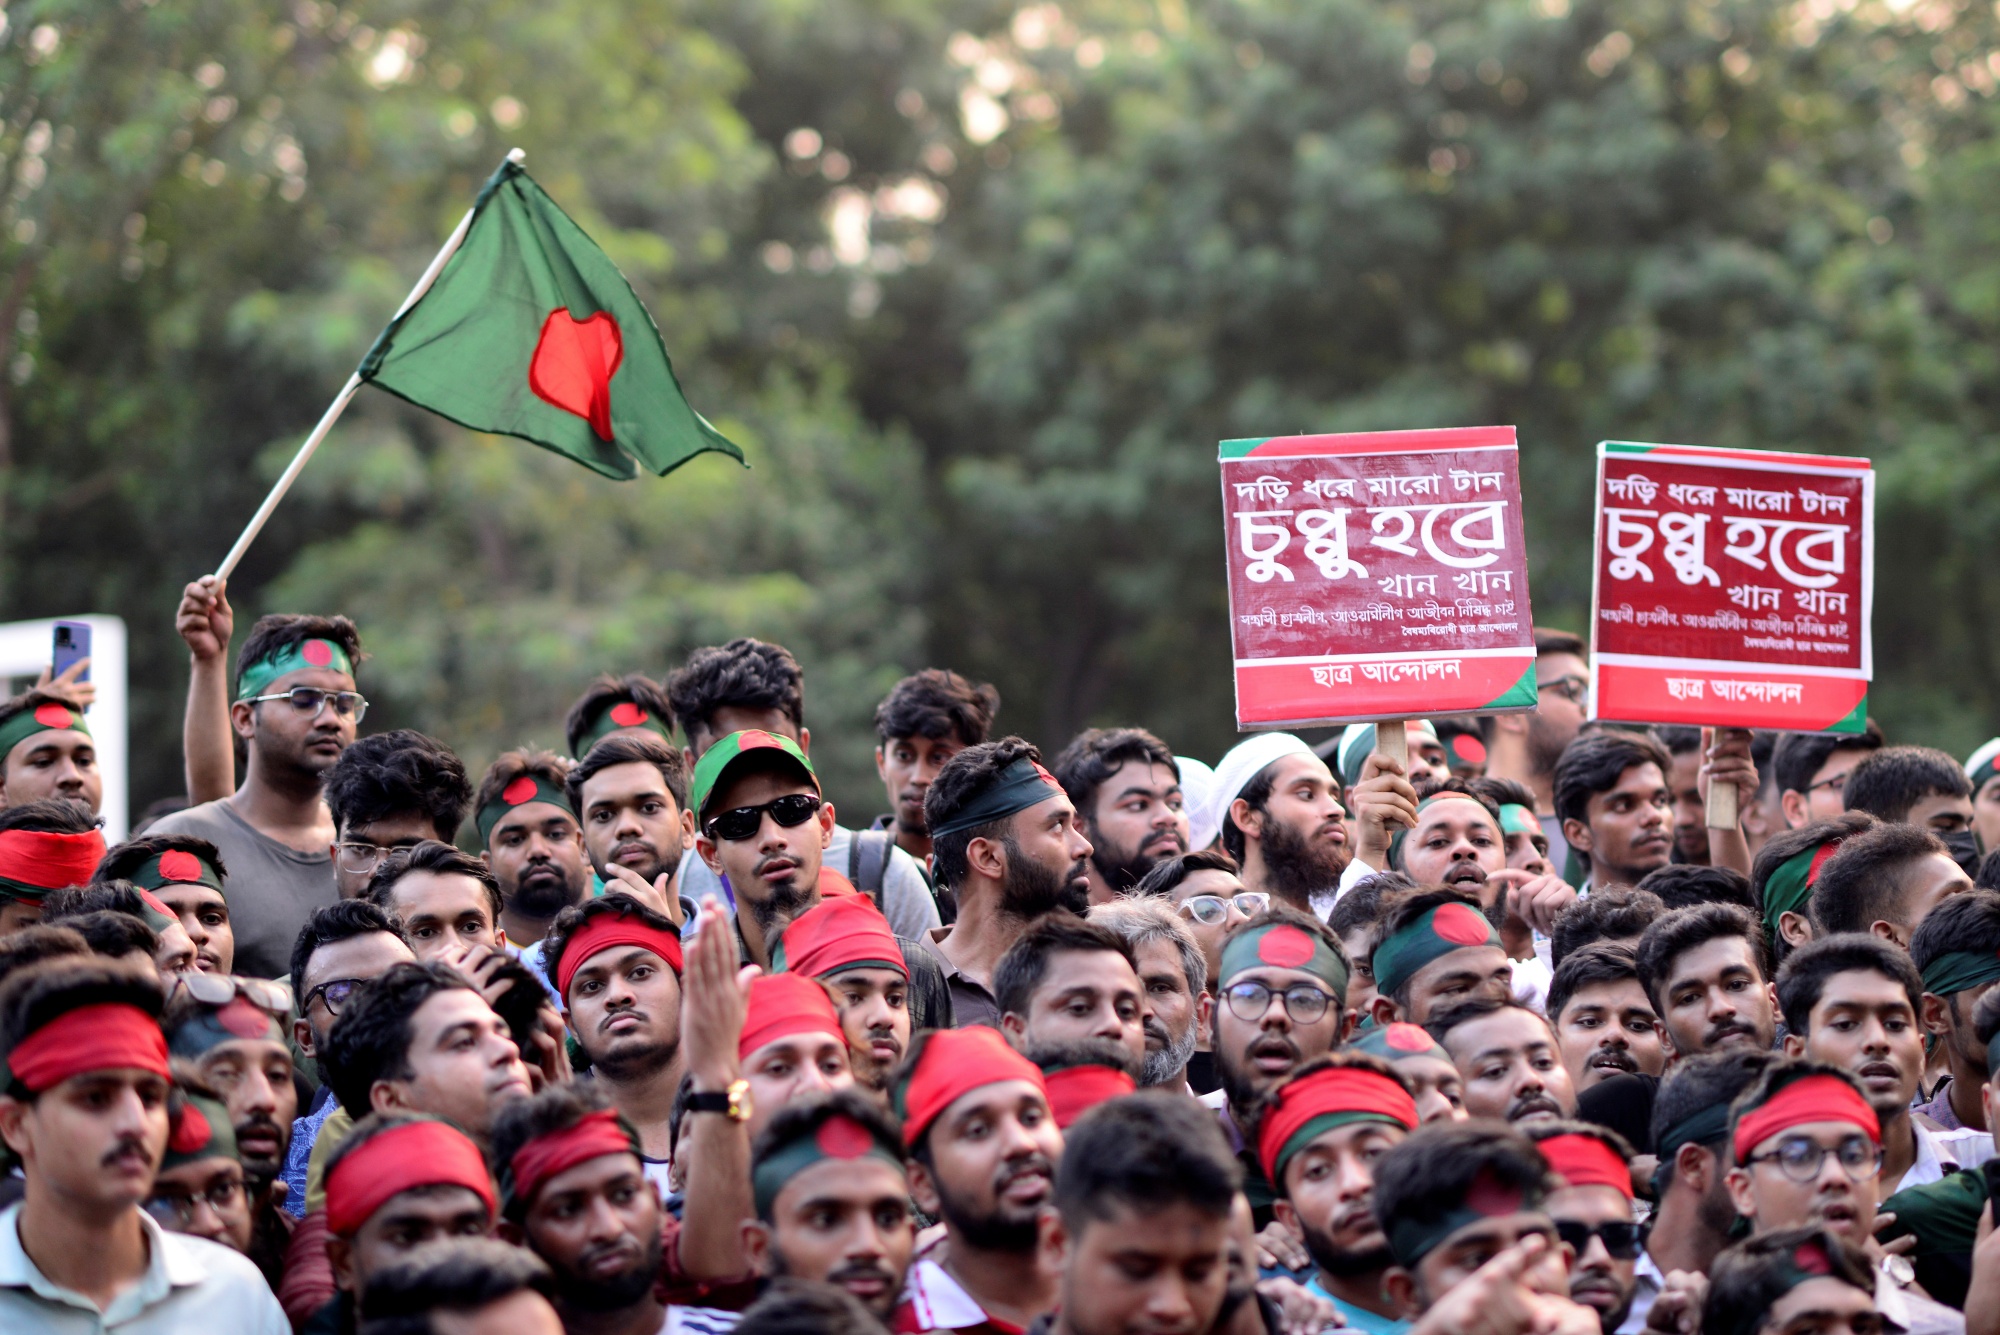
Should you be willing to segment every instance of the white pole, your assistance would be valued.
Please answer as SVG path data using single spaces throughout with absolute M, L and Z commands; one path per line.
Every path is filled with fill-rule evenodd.
M 226 581 L 330 430 L 338 420 L 363 383 L 357 371 L 350 377 L 269 493 L 212 577 L 218 582 Z M 392 319 L 399 318 L 429 290 L 444 266 L 462 243 L 473 219 L 473 210 L 469 209 L 417 282 Z M 524 161 L 526 153 L 517 147 L 509 152 L 506 160 L 517 163 Z

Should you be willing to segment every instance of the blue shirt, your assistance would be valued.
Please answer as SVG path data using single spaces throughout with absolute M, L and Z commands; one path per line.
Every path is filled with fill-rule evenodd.
M 1387 1317 L 1350 1304 L 1331 1294 L 1321 1285 L 1316 1271 L 1305 1287 L 1314 1296 L 1330 1301 L 1340 1313 L 1347 1329 L 1360 1332 L 1364 1335 L 1403 1335 L 1411 1329 L 1412 1323 L 1406 1320 Z

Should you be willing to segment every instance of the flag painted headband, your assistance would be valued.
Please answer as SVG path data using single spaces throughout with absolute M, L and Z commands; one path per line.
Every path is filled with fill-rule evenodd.
M 1488 821 L 1494 822 L 1504 835 L 1504 825 L 1496 820 L 1492 811 L 1476 798 L 1469 794 L 1446 790 L 1421 799 L 1416 808 L 1419 819 L 1424 811 L 1438 803 L 1454 799 L 1471 803 L 1483 813 Z M 1393 867 L 1402 867 L 1402 852 L 1406 838 L 1412 832 L 1398 828 L 1392 836 L 1389 851 L 1389 861 Z
M 1818 1238 L 1809 1238 L 1796 1245 L 1788 1256 L 1777 1258 L 1766 1273 L 1775 1283 L 1775 1292 L 1760 1285 L 1760 1294 L 1770 1293 L 1772 1305 L 1794 1289 L 1815 1279 L 1832 1278 L 1849 1283 L 1853 1282 L 1842 1268 L 1836 1266 L 1830 1253 L 1831 1239 L 1823 1234 Z M 1770 1308 L 1749 1304 L 1735 1304 L 1720 1308 L 1715 1315 L 1721 1320 L 1711 1322 L 1704 1313 L 1704 1335 L 1752 1335 L 1766 1326 Z
M 1112 1099 L 1132 1094 L 1136 1091 L 1136 1081 L 1123 1071 L 1096 1064 L 1080 1064 L 1044 1073 L 1044 1083 L 1052 1114 L 1058 1128 L 1065 1131 L 1091 1109 Z
M 572 1126 L 534 1137 L 522 1145 L 503 1168 L 499 1182 L 503 1216 L 518 1223 L 543 1185 L 554 1177 L 594 1158 L 623 1153 L 642 1158 L 636 1135 L 614 1110 L 604 1109 L 587 1114 Z
M 1006 1044 L 999 1031 L 987 1026 L 971 1026 L 961 1029 L 934 1031 L 925 1039 L 921 1054 L 892 1092 L 895 1110 L 902 1119 L 905 1146 L 914 1146 L 942 1113 L 960 1098 L 984 1086 L 1011 1081 L 1026 1081 L 1047 1096 L 1047 1082 L 1040 1068 Z
M 16 830 L 0 831 L 0 893 L 9 898 L 37 901 L 53 890 L 88 884 L 107 849 L 101 832 L 95 829 L 81 833 Z
M 866 896 L 851 894 L 826 899 L 794 920 L 783 932 L 771 955 L 773 973 L 794 972 L 813 977 L 824 977 L 853 968 L 876 968 L 894 971 L 907 978 L 910 973 L 894 934 L 882 914 Z
M 591 958 L 606 950 L 621 946 L 645 948 L 660 956 L 678 977 L 684 974 L 683 946 L 679 937 L 670 931 L 653 928 L 634 915 L 611 912 L 593 916 L 569 937 L 557 962 L 555 980 L 557 993 L 566 999 L 574 977 Z
M 1432 1057 L 1450 1064 L 1450 1055 L 1420 1026 L 1400 1021 L 1366 1031 L 1354 1039 L 1349 1047 L 1393 1062 L 1414 1057 Z
M 128 878 L 135 886 L 150 890 L 173 884 L 200 884 L 223 892 L 223 879 L 215 865 L 193 852 L 182 849 L 166 849 L 138 867 Z
M 327 1224 L 334 1236 L 351 1237 L 391 1198 L 406 1191 L 425 1186 L 461 1186 L 477 1194 L 491 1214 L 496 1208 L 494 1190 L 478 1148 L 462 1132 L 442 1121 L 427 1118 L 391 1127 L 377 1134 L 342 1158 L 326 1177 Z
M 58 702 L 45 702 L 31 709 L 25 709 L 0 725 L 0 760 L 10 753 L 14 747 L 27 738 L 44 731 L 74 731 L 87 736 L 91 735 L 82 713 Z
M 1024 756 L 1016 760 L 995 775 L 986 788 L 967 805 L 947 820 L 930 828 L 932 838 L 958 833 L 993 823 L 1054 797 L 1063 796 L 1063 789 L 1048 770 Z
M 198 1059 L 222 1044 L 237 1041 L 271 1040 L 283 1043 L 286 1037 L 285 1032 L 273 1015 L 258 1006 L 245 996 L 239 994 L 218 1008 L 202 1007 L 174 1029 L 169 1040 L 170 1051 L 175 1056 Z
M 228 1109 L 220 1102 L 201 1095 L 183 1094 L 177 1114 L 172 1119 L 169 1142 L 160 1170 L 165 1172 L 204 1160 L 221 1158 L 241 1160 Z
M 1527 806 L 1509 803 L 1500 807 L 1500 824 L 1504 835 L 1523 834 L 1532 836 L 1543 833 L 1539 820 Z
M 671 739 L 671 732 L 666 724 L 643 707 L 629 700 L 608 699 L 587 720 L 579 735 L 575 757 L 580 760 L 602 739 L 613 732 L 636 728 L 650 731 L 665 739 Z
M 1606 1143 L 1597 1137 L 1565 1132 L 1540 1141 L 1538 1146 L 1552 1170 L 1563 1178 L 1569 1187 L 1604 1186 L 1613 1188 L 1630 1200 L 1634 1194 L 1629 1164 Z
M 1528 1189 L 1496 1179 L 1488 1168 L 1481 1169 L 1468 1189 L 1463 1203 L 1430 1220 L 1419 1219 L 1407 1213 L 1387 1222 L 1386 1232 L 1392 1254 L 1399 1265 L 1414 1269 L 1423 1258 L 1461 1229 L 1489 1218 L 1502 1218 L 1526 1211 L 1538 1211 L 1542 1207 L 1543 1193 L 1539 1186 Z
M 1922 970 L 1923 991 L 1940 997 L 1947 997 L 1980 985 L 2000 981 L 2000 951 L 1948 951 L 1932 959 Z
M 828 1118 L 812 1135 L 801 1137 L 752 1165 L 751 1174 L 755 1207 L 759 1217 L 769 1220 L 774 1201 L 791 1179 L 814 1165 L 827 1160 L 850 1161 L 873 1157 L 895 1169 L 899 1176 L 906 1170 L 902 1159 L 888 1151 L 866 1127 L 851 1118 L 837 1114 Z
M 1284 1083 L 1277 1091 L 1277 1102 L 1263 1117 L 1258 1139 L 1258 1156 L 1269 1181 L 1282 1189 L 1283 1175 L 1290 1161 L 1323 1134 L 1342 1126 L 1364 1121 L 1399 1127 L 1406 1132 L 1417 1129 L 1418 1116 L 1412 1095 L 1401 1084 L 1382 1073 L 1359 1066 L 1325 1067 Z
M 816 772 L 809 758 L 796 742 L 789 738 L 762 730 L 750 729 L 733 733 L 713 743 L 696 762 L 690 786 L 690 805 L 699 822 L 706 816 L 708 803 L 730 769 L 745 756 L 765 752 L 775 752 L 788 759 L 801 770 L 816 792 L 821 789 Z
M 1818 1122 L 1849 1122 L 1857 1125 L 1874 1143 L 1880 1144 L 1880 1128 L 1876 1113 L 1848 1081 L 1829 1074 L 1808 1074 L 1780 1088 L 1758 1106 L 1743 1111 L 1736 1119 L 1732 1130 L 1734 1159 L 1738 1167 L 1745 1165 L 1756 1146 L 1793 1127 Z
M 801 1033 L 824 1033 L 845 1041 L 836 1009 L 826 989 L 811 977 L 796 972 L 759 976 L 752 981 L 744 1026 L 739 1043 L 739 1059 L 748 1059 L 756 1050 L 782 1038 Z
M 1767 931 L 1775 936 L 1779 929 L 1779 918 L 1784 912 L 1804 913 L 1809 894 L 1825 863 L 1841 846 L 1843 839 L 1832 839 L 1794 855 L 1775 868 L 1766 879 L 1761 891 L 1762 915 Z
M 1343 957 L 1320 937 L 1290 923 L 1276 922 L 1241 928 L 1226 941 L 1220 959 L 1218 981 L 1222 987 L 1239 974 L 1250 969 L 1273 967 L 1306 971 L 1326 983 L 1344 1006 L 1350 971 Z
M 237 700 L 244 701 L 263 693 L 268 686 L 280 677 L 302 670 L 326 670 L 353 676 L 353 664 L 345 650 L 335 642 L 322 638 L 311 638 L 278 649 L 245 667 L 239 677 Z
M 23 1039 L 7 1056 L 6 1067 L 19 1085 L 35 1096 L 77 1075 L 111 1069 L 137 1069 L 170 1079 L 167 1043 L 156 1021 L 136 1006 L 115 1002 L 83 1006 L 65 1013 Z
M 1393 997 L 1426 965 L 1458 949 L 1501 945 L 1491 923 L 1471 904 L 1453 901 L 1436 906 L 1383 941 L 1374 951 L 1373 962 L 1379 993 Z
M 2000 738 L 1994 738 L 1981 745 L 1967 760 L 1966 767 L 1975 796 L 1985 783 L 2000 773 Z
M 565 790 L 548 782 L 546 778 L 536 773 L 524 772 L 509 782 L 494 799 L 480 809 L 476 821 L 482 845 L 488 842 L 493 827 L 513 809 L 532 803 L 544 803 L 556 806 L 574 819 L 575 815 Z

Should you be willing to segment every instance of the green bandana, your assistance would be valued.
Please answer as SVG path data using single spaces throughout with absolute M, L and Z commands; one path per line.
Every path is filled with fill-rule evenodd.
M 810 760 L 796 742 L 789 738 L 761 730 L 752 729 L 733 733 L 713 743 L 697 761 L 691 783 L 690 803 L 699 824 L 707 814 L 706 807 L 709 799 L 720 785 L 727 771 L 742 757 L 763 752 L 774 751 L 796 763 L 817 791 L 820 784 Z
M 167 1035 L 170 1054 L 189 1059 L 199 1059 L 218 1046 L 229 1042 L 268 1040 L 285 1042 L 286 1036 L 276 1017 L 240 994 L 221 1007 L 202 1007 Z
M 127 878 L 136 886 L 150 890 L 176 884 L 201 884 L 220 892 L 224 890 L 223 879 L 215 865 L 192 851 L 181 849 L 167 849 L 142 864 Z
M 1439 802 L 1454 799 L 1470 802 L 1477 806 L 1491 818 L 1492 814 L 1478 799 L 1468 794 L 1452 791 L 1446 791 L 1421 799 L 1416 808 L 1419 819 L 1426 809 Z M 1389 861 L 1392 868 L 1400 868 L 1404 841 L 1410 831 L 1398 829 L 1391 838 L 1389 849 Z
M 1526 1190 L 1492 1179 L 1483 1168 L 1466 1192 L 1466 1201 L 1433 1220 L 1420 1220 L 1405 1214 L 1389 1222 L 1387 1236 L 1391 1252 L 1398 1264 L 1413 1270 L 1428 1253 L 1443 1243 L 1454 1233 L 1481 1220 L 1541 1209 L 1543 1196 L 1539 1188 Z
M 1923 991 L 1944 998 L 1983 984 L 2000 981 L 2000 952 L 1949 951 L 1931 960 L 1922 971 Z
M 513 809 L 532 803 L 545 803 L 557 807 L 576 819 L 566 791 L 551 784 L 541 775 L 525 772 L 509 782 L 494 799 L 481 808 L 475 819 L 482 846 L 488 844 L 493 827 Z
M 0 762 L 10 753 L 13 748 L 27 738 L 44 731 L 69 730 L 89 736 L 90 732 L 81 713 L 57 702 L 48 701 L 14 715 L 0 726 Z
M 1273 967 L 1306 971 L 1326 983 L 1334 993 L 1340 1005 L 1344 1006 L 1350 971 L 1344 959 L 1320 937 L 1290 923 L 1274 922 L 1238 930 L 1227 939 L 1220 957 L 1219 982 L 1224 987 L 1239 974 L 1254 968 Z
M 796 1140 L 752 1165 L 752 1183 L 756 1212 L 760 1218 L 768 1220 L 776 1197 L 793 1177 L 818 1162 L 828 1159 L 852 1160 L 872 1156 L 892 1166 L 900 1173 L 906 1169 L 903 1160 L 887 1151 L 867 1128 L 845 1116 L 833 1115 L 812 1134 Z
M 334 671 L 353 676 L 353 664 L 344 649 L 332 640 L 313 638 L 288 645 L 261 658 L 244 668 L 239 677 L 237 700 L 243 701 L 263 693 L 270 684 L 279 678 L 294 672 L 312 669 Z
M 205 1160 L 221 1158 L 241 1161 L 228 1110 L 222 1102 L 200 1095 L 183 1093 L 177 1114 L 172 1120 L 169 1143 L 159 1171 L 164 1172 Z
M 1453 902 L 1438 905 L 1381 943 L 1372 956 L 1379 994 L 1393 997 L 1426 965 L 1458 949 L 1500 945 L 1499 937 L 1486 917 L 1470 903 Z
M 1680 1148 L 1688 1144 L 1707 1146 L 1726 1140 L 1729 1130 L 1729 1108 L 1725 1102 L 1702 1108 L 1666 1129 L 1656 1141 L 1655 1153 L 1658 1165 L 1651 1180 L 1656 1200 L 1664 1190 L 1663 1174 L 1672 1163 Z
M 1543 832 L 1540 822 L 1528 807 L 1511 803 L 1502 805 L 1500 809 L 1500 821 L 1503 834 L 1515 834 L 1538 835 Z
M 641 706 L 629 700 L 607 698 L 585 723 L 580 733 L 574 758 L 581 760 L 604 737 L 616 731 L 638 728 L 652 732 L 665 739 L 671 739 L 671 732 L 666 724 Z
M 1804 913 L 1810 891 L 1824 862 L 1841 844 L 1837 838 L 1804 850 L 1783 862 L 1766 877 L 1761 893 L 1763 922 L 1769 935 L 1776 940 L 1779 930 L 1779 917 L 1784 913 Z
M 1981 745 L 1967 760 L 1966 767 L 1975 798 L 1986 782 L 2000 774 L 2000 738 L 1994 738 Z
M 1370 1054 L 1391 1062 L 1418 1057 L 1433 1057 L 1448 1064 L 1453 1063 L 1449 1053 L 1422 1027 L 1401 1021 L 1394 1021 L 1387 1025 L 1357 1033 L 1347 1046 L 1353 1050 Z

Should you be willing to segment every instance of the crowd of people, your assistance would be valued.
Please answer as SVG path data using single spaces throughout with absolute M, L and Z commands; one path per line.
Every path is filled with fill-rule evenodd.
M 998 727 L 998 692 L 940 668 L 900 680 L 875 712 L 886 815 L 843 824 L 816 772 L 799 663 L 782 647 L 748 638 L 697 650 L 667 676 L 599 677 L 567 714 L 566 752 L 512 750 L 475 778 L 445 742 L 405 729 L 366 735 L 362 638 L 345 617 L 268 615 L 239 644 L 223 587 L 198 581 L 178 609 L 192 661 L 184 738 L 188 795 L 107 848 L 85 683 L 73 669 L 0 706 L 0 1331 L 311 1333 L 1300 1335 L 1341 1326 L 1378 1335 L 1716 1335 L 2000 1331 L 2000 1254 L 1990 1204 L 2000 1173 L 2000 738 L 1966 760 L 1881 736 L 1625 727 L 1589 721 L 1585 644 L 1539 631 L 1535 711 L 1408 721 L 1406 754 L 1357 724 L 1320 741 L 1262 732 L 1205 765 L 1138 726 L 1087 729 L 1050 756 Z M 1708 793 L 1733 785 L 1740 819 L 1711 829 Z

